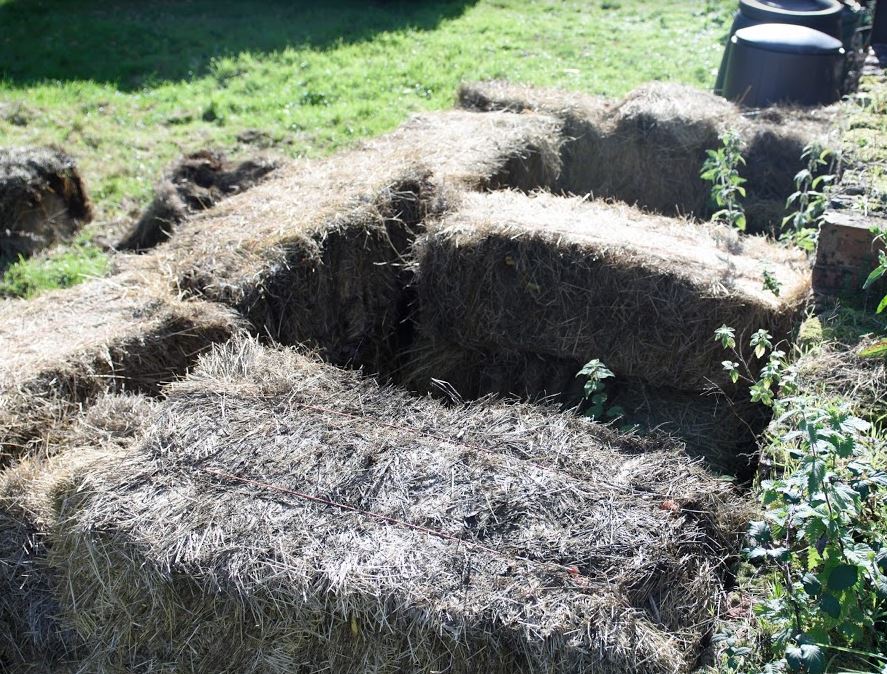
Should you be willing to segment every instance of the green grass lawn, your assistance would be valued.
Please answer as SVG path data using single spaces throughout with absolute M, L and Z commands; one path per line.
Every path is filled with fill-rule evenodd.
M 56 143 L 77 157 L 96 202 L 99 222 L 131 217 L 146 203 L 165 166 L 182 152 L 212 145 L 233 152 L 254 150 L 244 132 L 257 130 L 274 152 L 288 156 L 318 156 L 396 127 L 412 112 L 450 107 L 459 81 L 494 77 L 617 96 L 648 80 L 670 80 L 711 87 L 734 0 L 497 0 L 305 2 L 281 0 L 249 3 L 230 0 L 0 0 L 0 140 L 4 145 Z M 70 249 L 15 266 L 0 287 L 5 294 L 28 294 L 72 282 L 71 264 L 83 255 L 85 274 L 100 269 L 88 242 L 80 242 L 72 262 Z M 63 257 L 64 273 L 53 273 L 56 255 Z

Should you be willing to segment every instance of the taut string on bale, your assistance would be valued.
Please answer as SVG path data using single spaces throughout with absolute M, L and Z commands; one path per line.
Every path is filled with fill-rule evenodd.
M 711 620 L 710 610 L 724 573 L 723 559 L 735 553 L 740 516 L 732 492 L 669 444 L 620 435 L 582 419 L 531 406 L 478 403 L 457 409 L 413 397 L 290 351 L 265 349 L 252 342 L 233 342 L 205 357 L 188 379 L 171 386 L 148 433 L 119 458 L 75 479 L 61 502 L 48 562 L 65 587 L 62 615 L 91 646 L 83 661 L 84 669 L 125 668 L 141 662 L 225 672 L 362 672 L 446 670 L 456 672 L 677 672 L 691 669 Z

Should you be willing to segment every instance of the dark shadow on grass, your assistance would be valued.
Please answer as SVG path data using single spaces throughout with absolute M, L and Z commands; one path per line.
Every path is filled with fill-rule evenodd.
M 301 45 L 320 49 L 368 40 L 381 32 L 405 29 L 432 30 L 446 20 L 460 16 L 475 0 L 334 0 L 323 2 L 308 0 L 265 0 L 254 2 L 238 0 L 0 0 L 0 78 L 17 87 L 45 81 L 76 81 L 89 80 L 116 85 L 120 90 L 133 90 L 159 83 L 194 78 L 207 72 L 213 58 L 245 52 L 270 53 Z

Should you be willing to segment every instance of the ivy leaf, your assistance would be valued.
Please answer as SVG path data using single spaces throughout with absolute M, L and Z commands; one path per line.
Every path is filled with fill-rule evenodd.
M 830 590 L 838 592 L 849 588 L 856 584 L 858 577 L 858 567 L 847 564 L 839 564 L 833 568 L 829 574 L 827 584 Z M 838 612 L 840 612 L 840 606 L 838 606 Z

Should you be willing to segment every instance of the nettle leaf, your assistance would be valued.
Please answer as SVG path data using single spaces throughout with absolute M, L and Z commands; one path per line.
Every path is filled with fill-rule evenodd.
M 820 595 L 822 591 L 822 584 L 819 578 L 815 574 L 807 572 L 803 577 L 801 581 L 805 591 L 810 597 L 816 597 Z
M 769 523 L 762 521 L 752 521 L 748 527 L 748 533 L 749 537 L 754 539 L 761 543 L 765 543 L 770 541 L 772 537 L 772 531 Z
M 849 588 L 856 584 L 858 577 L 858 567 L 850 564 L 839 564 L 832 569 L 828 576 L 827 585 L 831 591 L 839 592 Z
M 794 672 L 804 672 L 808 674 L 822 674 L 825 670 L 825 659 L 821 649 L 817 646 L 813 644 L 803 644 L 796 646 L 790 646 L 786 648 L 785 655 L 786 662 L 790 670 Z
M 827 593 L 822 595 L 819 601 L 819 608 L 824 614 L 836 620 L 840 617 L 841 611 L 841 607 L 840 603 L 836 597 L 829 593 Z

